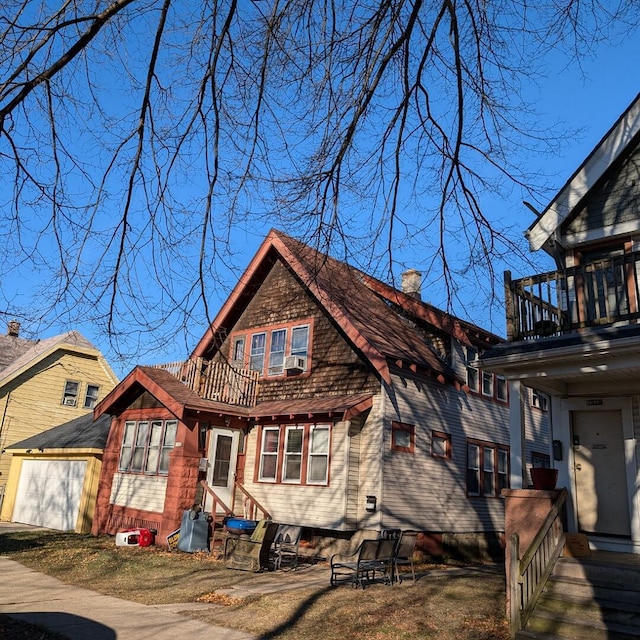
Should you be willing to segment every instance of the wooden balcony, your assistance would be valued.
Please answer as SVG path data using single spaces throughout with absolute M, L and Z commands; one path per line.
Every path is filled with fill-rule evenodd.
M 236 368 L 225 362 L 212 362 L 199 358 L 191 360 L 175 362 L 153 366 L 166 370 L 173 375 L 203 398 L 233 405 L 247 407 L 255 406 L 257 397 L 259 378 L 259 372 L 255 371 Z
M 635 323 L 640 316 L 639 301 L 640 252 L 634 252 L 572 267 L 515 280 L 511 280 L 511 272 L 505 272 L 505 293 L 507 324 L 507 336 L 509 341 L 528 340 L 577 332 L 586 328 L 601 327 Z

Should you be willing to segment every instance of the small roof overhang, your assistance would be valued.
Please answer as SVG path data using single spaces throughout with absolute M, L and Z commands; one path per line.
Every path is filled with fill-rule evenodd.
M 505 377 L 509 381 L 520 381 L 527 385 L 552 394 L 561 395 L 580 393 L 605 393 L 609 387 L 618 392 L 637 387 L 640 380 L 640 325 L 631 325 L 624 327 L 614 327 L 531 341 L 504 343 L 484 353 L 477 362 L 478 367 Z

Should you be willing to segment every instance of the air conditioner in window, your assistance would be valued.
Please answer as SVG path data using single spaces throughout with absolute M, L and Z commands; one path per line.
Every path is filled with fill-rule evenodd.
M 72 397 L 65 397 L 63 403 L 66 406 L 75 406 L 76 404 L 76 399 Z
M 304 371 L 306 368 L 307 360 L 305 356 L 286 356 L 284 362 L 284 367 L 285 371 L 293 373 L 300 372 Z

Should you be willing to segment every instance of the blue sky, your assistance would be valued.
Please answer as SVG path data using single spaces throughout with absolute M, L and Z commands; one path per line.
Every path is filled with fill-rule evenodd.
M 631 38 L 613 43 L 600 44 L 594 48 L 590 57 L 582 60 L 581 67 L 574 63 L 568 65 L 565 59 L 556 54 L 550 54 L 544 64 L 547 70 L 546 78 L 522 86 L 524 95 L 550 127 L 559 122 L 566 122 L 566 129 L 579 130 L 579 135 L 566 137 L 558 141 L 558 153 L 554 156 L 539 157 L 522 155 L 521 162 L 529 173 L 545 172 L 548 176 L 545 184 L 551 193 L 560 189 L 576 168 L 640 91 L 637 62 L 640 54 L 640 33 Z M 105 353 L 117 374 L 122 377 L 138 362 L 145 364 L 185 359 L 198 337 L 205 329 L 204 317 L 202 326 L 194 328 L 191 336 L 178 335 L 168 336 L 162 348 L 149 355 L 118 361 L 110 351 L 109 346 L 93 325 L 81 322 L 73 326 L 51 326 L 40 338 L 76 328 Z M 522 194 L 514 190 L 510 198 L 491 203 L 493 219 L 506 221 L 523 231 L 533 222 L 533 215 L 522 203 Z M 505 334 L 502 309 L 490 313 L 472 293 L 465 293 L 464 308 L 453 308 L 457 314 L 499 334 Z M 234 264 L 240 268 L 246 266 L 259 246 L 270 226 L 266 220 L 264 226 L 236 230 L 234 237 Z M 6 289 L 12 284 L 26 298 L 44 284 L 33 270 L 26 270 L 17 282 L 3 284 Z M 209 302 L 214 316 L 238 276 L 230 271 L 226 275 L 227 287 L 215 288 Z M 398 258 L 421 270 L 420 258 L 407 251 L 405 256 L 400 252 Z M 422 296 L 438 306 L 444 307 L 446 302 L 435 289 Z M 551 262 L 539 255 L 540 269 L 553 269 Z M 498 265 L 497 272 L 500 276 L 503 269 L 512 266 Z M 514 270 L 514 276 L 527 275 Z

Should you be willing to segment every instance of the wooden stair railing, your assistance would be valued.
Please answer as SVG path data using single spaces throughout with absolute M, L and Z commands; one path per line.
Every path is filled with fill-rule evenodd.
M 524 629 L 531 614 L 564 547 L 565 537 L 563 522 L 563 509 L 568 495 L 566 489 L 562 489 L 551 508 L 549 513 L 521 560 L 519 558 L 519 537 L 517 533 L 513 533 L 510 539 L 510 555 L 509 598 L 511 637 L 515 638 L 518 631 Z
M 239 491 L 244 495 L 243 502 L 243 517 L 250 520 L 272 519 L 271 515 L 266 508 L 265 508 L 245 489 L 243 485 L 236 481 L 234 485 L 234 504 L 235 502 L 235 492 Z

